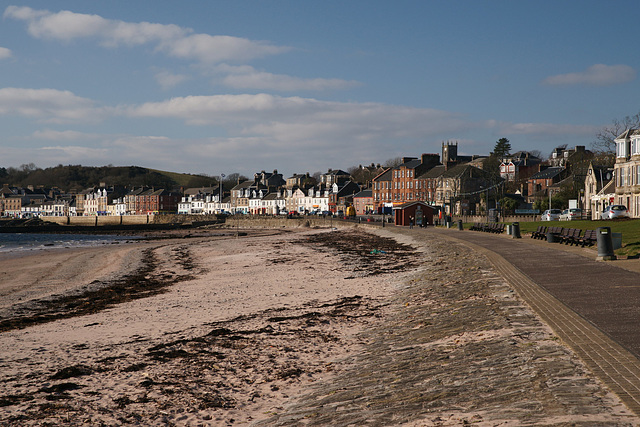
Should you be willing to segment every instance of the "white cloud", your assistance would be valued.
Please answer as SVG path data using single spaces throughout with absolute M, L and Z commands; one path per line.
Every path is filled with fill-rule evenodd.
M 32 136 L 37 139 L 49 140 L 58 141 L 83 141 L 94 140 L 102 137 L 101 135 L 81 132 L 72 130 L 59 131 L 48 129 L 33 132 Z
M 188 79 L 188 76 L 180 74 L 175 74 L 168 71 L 160 71 L 155 74 L 155 78 L 159 85 L 165 90 L 172 88 L 178 85 L 184 81 Z
M 257 71 L 251 67 L 235 67 L 236 69 L 231 68 L 230 71 L 236 71 L 228 75 L 223 80 L 224 84 L 234 88 L 285 91 L 312 90 L 314 91 L 344 89 L 361 85 L 361 83 L 354 81 L 348 81 L 340 79 L 326 79 L 320 78 L 308 79 L 298 78 L 293 76 Z
M 9 49 L 8 48 L 0 47 L 0 60 L 5 59 L 11 58 L 12 56 L 12 51 Z
M 244 135 L 253 133 L 258 135 L 271 136 L 286 140 L 313 141 L 335 135 L 342 137 L 342 143 L 348 138 L 363 140 L 374 138 L 422 138 L 464 128 L 469 124 L 459 115 L 445 111 L 388 105 L 376 103 L 346 103 L 316 100 L 311 98 L 291 97 L 280 97 L 266 94 L 244 95 L 224 95 L 180 97 L 161 102 L 153 102 L 126 108 L 122 112 L 133 117 L 172 118 L 183 120 L 188 124 L 195 125 L 224 126 L 228 129 L 234 129 Z
M 551 76 L 544 80 L 542 84 L 551 85 L 576 85 L 607 86 L 626 83 L 632 81 L 636 78 L 636 71 L 632 67 L 625 65 L 615 65 L 595 64 L 586 69 L 585 71 Z
M 194 158 L 186 158 L 181 162 L 175 148 L 181 146 L 184 142 L 156 136 L 104 135 L 92 135 L 92 141 L 84 145 L 76 144 L 61 144 L 30 149 L 28 159 L 38 165 L 73 164 L 93 165 L 100 166 L 110 163 L 121 165 L 135 165 L 151 167 L 159 167 L 164 166 L 168 170 L 178 170 L 176 165 L 182 165 L 186 170 Z M 23 163 L 24 150 L 9 149 L 9 159 L 15 158 L 14 164 Z M 68 142 L 76 138 L 72 133 L 60 133 L 59 137 L 61 141 L 64 134 L 68 136 Z
M 29 150 L 6 147 L 4 161 L 9 164 L 33 162 L 40 166 L 45 165 L 74 163 L 96 165 L 108 163 L 137 165 L 177 171 L 216 173 L 225 172 L 250 173 L 254 170 L 279 168 L 285 173 L 322 170 L 328 167 L 348 167 L 352 163 L 382 162 L 388 158 L 439 151 L 440 142 L 449 139 L 463 141 L 467 151 L 477 154 L 486 153 L 493 147 L 494 135 L 509 137 L 514 144 L 536 141 L 544 141 L 555 144 L 583 139 L 594 134 L 596 128 L 589 126 L 543 123 L 511 123 L 492 120 L 475 122 L 460 114 L 448 111 L 373 103 L 335 102 L 299 97 L 280 97 L 266 94 L 177 97 L 163 101 L 113 108 L 95 109 L 90 101 L 67 92 L 51 90 L 0 89 L 0 114 L 20 114 L 42 120 L 58 119 L 59 111 L 69 111 L 65 118 L 78 109 L 83 125 L 90 115 L 84 110 L 95 111 L 102 115 L 113 114 L 112 120 L 147 119 L 143 121 L 154 127 L 153 119 L 183 121 L 189 125 L 209 126 L 216 138 L 172 138 L 160 135 L 156 136 L 86 133 L 70 127 L 64 130 L 46 129 L 37 131 L 19 141 L 16 145 L 30 146 Z M 42 141 L 57 141 L 50 146 L 42 147 Z M 189 135 L 189 128 L 184 128 L 183 135 Z
M 68 91 L 62 91 L 54 89 L 34 89 L 12 88 L 1 88 L 0 93 L 0 115 L 15 115 L 33 118 L 44 122 L 61 123 L 98 120 L 104 116 L 105 110 L 95 107 L 93 101 L 86 98 L 79 97 Z
M 171 24 L 167 25 L 144 22 L 136 23 L 105 19 L 97 15 L 82 14 L 66 11 L 55 13 L 43 10 L 34 10 L 27 7 L 10 6 L 5 9 L 4 17 L 27 21 L 29 34 L 36 38 L 69 41 L 78 39 L 95 38 L 104 46 L 115 47 L 122 45 L 130 46 L 153 45 L 156 50 L 164 52 L 170 56 L 207 63 L 248 60 L 290 51 L 289 47 L 277 46 L 264 42 L 229 36 L 214 36 L 206 34 L 194 34 L 192 29 Z
M 542 137 L 561 138 L 564 136 L 571 136 L 573 137 L 578 135 L 588 137 L 595 135 L 600 128 L 598 126 L 586 125 L 555 124 L 549 123 L 512 123 L 493 121 L 487 121 L 487 127 L 494 129 L 495 134 L 506 135 L 528 135 Z
M 89 161 L 104 160 L 109 154 L 109 150 L 106 148 L 99 148 L 83 146 L 47 146 L 40 148 L 40 154 L 42 157 L 46 157 L 50 164 L 62 163 L 65 164 L 80 163 Z
M 167 52 L 170 56 L 187 59 L 195 60 L 206 63 L 218 63 L 224 61 L 245 61 L 257 58 L 284 53 L 290 50 L 288 47 L 276 46 L 264 42 L 229 36 L 213 36 L 206 34 L 195 34 L 184 37 L 176 38 L 166 41 L 159 45 L 158 49 Z

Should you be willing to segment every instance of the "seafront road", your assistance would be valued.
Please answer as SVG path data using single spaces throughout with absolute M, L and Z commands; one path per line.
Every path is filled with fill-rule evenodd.
M 525 236 L 521 239 L 514 239 L 506 235 L 496 235 L 475 231 L 438 228 L 403 230 L 396 228 L 398 232 L 411 234 L 415 237 L 428 239 L 433 234 L 461 242 L 487 257 L 505 279 L 554 331 L 612 391 L 616 393 L 632 411 L 640 415 L 640 285 L 640 260 L 596 261 L 597 254 L 595 250 L 538 241 Z

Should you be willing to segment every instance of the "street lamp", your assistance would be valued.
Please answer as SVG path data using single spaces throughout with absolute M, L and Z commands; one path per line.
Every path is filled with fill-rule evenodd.
M 220 174 L 219 187 L 219 209 L 221 214 L 222 212 L 222 208 L 223 190 L 223 183 L 222 185 L 223 179 L 226 175 L 224 174 Z

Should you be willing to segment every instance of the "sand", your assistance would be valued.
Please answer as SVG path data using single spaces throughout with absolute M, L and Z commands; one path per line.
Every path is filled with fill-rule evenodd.
M 373 425 L 459 425 L 469 421 L 481 425 L 520 425 L 535 419 L 558 425 L 574 420 L 597 425 L 635 425 L 640 421 L 590 374 L 579 361 L 516 297 L 485 261 L 473 258 L 465 249 L 443 242 L 418 242 L 381 230 L 371 234 L 360 231 L 296 229 L 251 231 L 237 238 L 232 232 L 205 231 L 181 238 L 76 250 L 58 250 L 0 259 L 0 331 L 0 423 L 4 425 Z M 485 395 L 474 396 L 473 390 L 502 381 L 515 391 L 490 403 Z M 398 367 L 395 352 L 410 345 L 411 357 Z M 407 392 L 387 396 L 394 382 Z M 454 326 L 443 321 L 449 314 L 455 318 Z M 455 266 L 445 260 L 463 257 Z M 457 315 L 473 309 L 472 318 Z M 416 379 L 416 368 L 428 377 Z M 463 392 L 465 381 L 472 390 Z

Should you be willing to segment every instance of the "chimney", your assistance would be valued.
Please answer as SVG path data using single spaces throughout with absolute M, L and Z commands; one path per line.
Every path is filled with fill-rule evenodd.
M 428 166 L 430 168 L 440 163 L 440 158 L 439 154 L 435 154 L 431 153 L 427 154 L 426 153 L 421 155 L 421 164 L 424 165 Z

